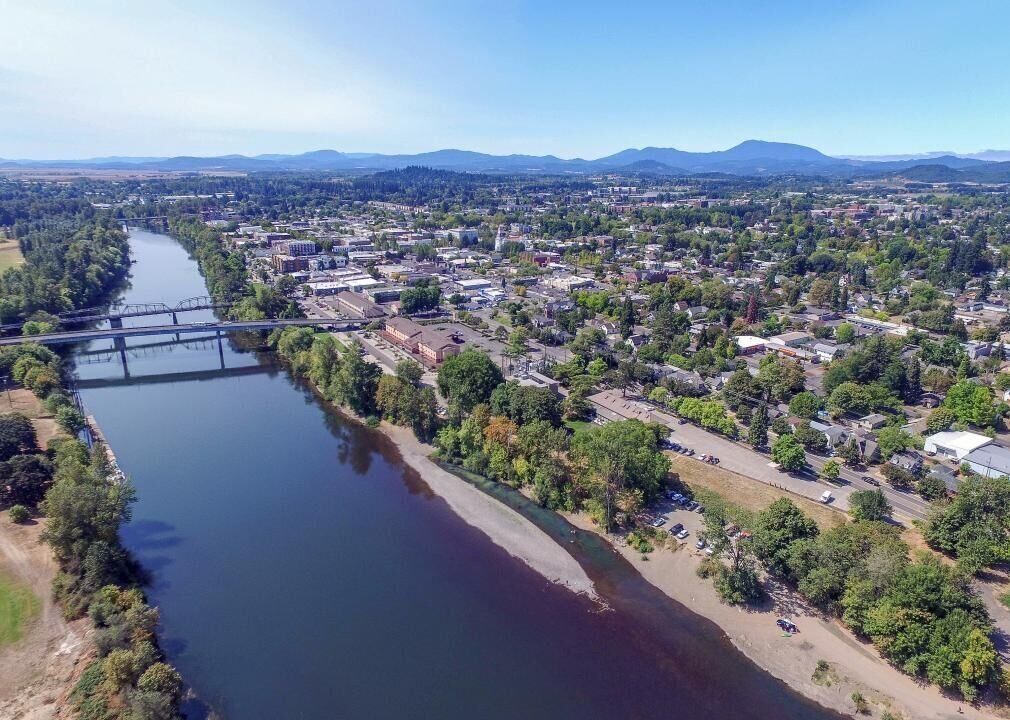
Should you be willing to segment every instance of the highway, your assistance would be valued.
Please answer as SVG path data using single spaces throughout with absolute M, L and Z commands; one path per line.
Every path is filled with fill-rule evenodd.
M 360 320 L 308 319 L 268 319 L 252 321 L 221 321 L 170 325 L 146 326 L 85 330 L 54 333 L 30 336 L 19 336 L 0 338 L 0 346 L 31 342 L 47 345 L 78 343 L 99 339 L 123 339 L 131 337 L 196 333 L 253 331 L 296 326 L 319 326 L 340 330 L 357 329 L 363 324 Z

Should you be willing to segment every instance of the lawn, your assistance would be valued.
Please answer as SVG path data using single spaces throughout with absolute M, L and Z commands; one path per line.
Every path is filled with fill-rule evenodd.
M 565 421 L 565 425 L 569 427 L 574 433 L 587 430 L 593 427 L 593 423 L 586 421 L 569 420 Z
M 37 615 L 40 609 L 40 601 L 29 589 L 15 583 L 5 575 L 0 574 L 0 647 L 13 643 L 21 638 L 24 626 L 30 619 Z
M 787 497 L 824 530 L 846 522 L 844 514 L 821 505 L 811 500 L 694 459 L 668 453 L 671 461 L 671 471 L 690 487 L 696 499 L 705 504 L 711 504 L 716 498 L 724 504 L 732 520 L 749 524 L 749 519 L 779 498 Z
M 24 261 L 19 245 L 16 241 L 4 239 L 0 236 L 0 274 L 9 268 L 14 266 L 21 265 Z

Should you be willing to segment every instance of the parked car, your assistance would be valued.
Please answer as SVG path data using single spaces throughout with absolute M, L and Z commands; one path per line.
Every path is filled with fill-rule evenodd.
M 826 504 L 830 503 L 833 499 L 833 496 L 831 492 L 826 490 L 821 495 L 819 499 L 821 503 Z
M 689 534 L 689 530 L 684 529 L 678 533 L 677 532 L 676 537 L 681 540 L 687 538 Z
M 694 509 L 697 513 L 701 514 L 705 512 L 705 507 L 698 503 Z
M 676 523 L 669 529 L 670 535 L 675 535 L 684 529 L 683 523 Z
M 684 418 L 680 418 L 678 421 L 678 425 L 683 425 L 687 423 L 688 421 Z
M 649 523 L 654 527 L 658 528 L 665 524 L 666 522 L 665 518 L 661 517 L 657 517 Z
M 696 542 L 695 547 L 698 549 L 704 549 L 706 545 L 706 541 L 704 539 L 700 539 Z
M 698 501 L 690 500 L 684 507 L 689 511 L 694 511 L 699 505 Z

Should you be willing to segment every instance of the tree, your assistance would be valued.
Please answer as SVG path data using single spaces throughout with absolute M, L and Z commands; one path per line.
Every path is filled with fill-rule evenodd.
M 807 391 L 803 391 L 794 396 L 789 403 L 789 410 L 791 414 L 804 419 L 809 419 L 814 417 L 821 407 L 821 402 L 819 398 L 811 392 Z
M 990 390 L 983 386 L 966 379 L 962 379 L 956 383 L 949 389 L 943 405 L 952 411 L 959 421 L 980 427 L 989 427 L 994 425 L 996 418 L 996 410 Z
M 584 471 L 590 482 L 589 491 L 596 504 L 598 521 L 608 530 L 612 527 L 615 507 L 619 497 L 627 491 L 640 491 L 643 502 L 650 502 L 658 493 L 669 470 L 669 460 L 659 448 L 656 430 L 636 419 L 611 423 L 576 434 L 572 442 L 572 458 Z
M 842 323 L 836 328 L 835 335 L 836 341 L 841 344 L 851 344 L 855 338 L 856 332 L 854 326 L 848 323 Z
M 973 474 L 961 480 L 957 494 L 949 504 L 935 506 L 931 513 L 923 530 L 926 541 L 933 547 L 956 556 L 963 567 L 972 572 L 1002 560 L 1010 559 L 1010 481 L 1005 477 L 991 478 Z
M 752 293 L 749 297 L 747 307 L 744 318 L 745 322 L 749 325 L 752 325 L 758 321 L 758 308 L 757 293 Z
M 892 509 L 883 492 L 880 488 L 872 490 L 858 490 L 852 493 L 849 497 L 850 514 L 857 520 L 884 520 L 890 517 Z
M 29 510 L 24 505 L 16 504 L 10 507 L 8 512 L 9 518 L 12 523 L 19 524 L 28 520 L 30 516 Z
M 470 412 L 477 404 L 487 402 L 493 391 L 503 380 L 501 372 L 485 353 L 471 349 L 467 349 L 457 355 L 446 360 L 438 370 L 437 385 L 440 392 L 448 401 L 455 416 L 460 417 Z
M 815 538 L 818 534 L 817 524 L 807 517 L 787 498 L 779 498 L 758 514 L 753 531 L 753 546 L 757 557 L 763 561 L 771 573 L 788 578 L 789 573 L 788 562 L 789 550 L 793 543 L 799 540 Z
M 913 439 L 911 435 L 896 425 L 891 425 L 881 429 L 877 435 L 877 439 L 878 445 L 882 459 L 886 460 L 891 458 L 894 454 L 902 452 L 912 446 Z
M 0 464 L 0 501 L 13 504 L 21 504 L 33 508 L 43 499 L 47 490 L 52 483 L 52 463 L 43 455 L 31 454 L 33 455 L 18 455 Z
M 860 464 L 863 459 L 858 440 L 853 436 L 846 442 L 839 446 L 838 450 L 838 454 L 848 466 L 852 467 Z
M 23 414 L 14 412 L 0 415 L 0 461 L 4 461 L 21 452 L 29 452 L 37 448 L 37 443 L 35 431 L 30 420 Z
M 632 334 L 634 327 L 638 321 L 638 315 L 630 296 L 625 298 L 619 314 L 619 318 L 622 337 L 626 339 Z
M 360 343 L 356 341 L 343 349 L 340 364 L 333 376 L 331 384 L 331 391 L 336 398 L 360 415 L 370 415 L 375 409 L 375 401 L 378 384 L 382 372 L 376 364 L 364 360 Z
M 840 467 L 838 462 L 834 460 L 828 460 L 824 465 L 821 470 L 820 476 L 824 479 L 830 482 L 837 481 L 840 473 Z
M 182 689 L 182 678 L 176 669 L 164 662 L 158 662 L 149 666 L 140 677 L 137 682 L 137 688 L 142 691 L 159 692 L 177 699 Z
M 783 470 L 790 471 L 796 471 L 802 469 L 806 464 L 806 456 L 803 448 L 792 435 L 783 435 L 777 438 L 772 448 L 772 458 Z
M 948 430 L 957 419 L 956 415 L 950 408 L 944 407 L 939 407 L 932 412 L 926 422 L 926 430 L 929 434 L 933 434 Z
M 420 364 L 410 359 L 404 359 L 397 363 L 396 368 L 396 376 L 408 384 L 416 387 L 420 385 L 424 370 Z
M 796 425 L 793 436 L 806 450 L 823 454 L 827 448 L 828 439 L 824 432 L 812 428 L 809 422 L 801 422 Z
M 761 403 L 753 414 L 748 432 L 748 441 L 753 447 L 760 448 L 767 446 L 768 436 L 768 412 L 766 403 Z
M 918 402 L 922 392 L 921 365 L 918 356 L 915 356 L 907 367 L 905 386 L 905 399 L 907 403 L 912 404 Z
M 77 408 L 71 405 L 63 405 L 56 411 L 56 421 L 59 426 L 72 435 L 76 435 L 84 429 L 85 425 L 85 418 Z

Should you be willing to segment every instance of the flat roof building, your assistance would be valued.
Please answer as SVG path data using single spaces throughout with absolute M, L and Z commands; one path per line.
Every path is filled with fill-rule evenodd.
M 987 436 L 969 432 L 963 431 L 959 432 L 939 432 L 924 439 L 924 450 L 928 453 L 935 453 L 953 460 L 960 461 L 976 450 L 991 444 L 993 440 Z
M 968 463 L 974 472 L 987 477 L 994 478 L 1004 476 L 1010 476 L 1010 449 L 993 444 L 989 444 L 973 451 L 964 457 L 964 461 Z

